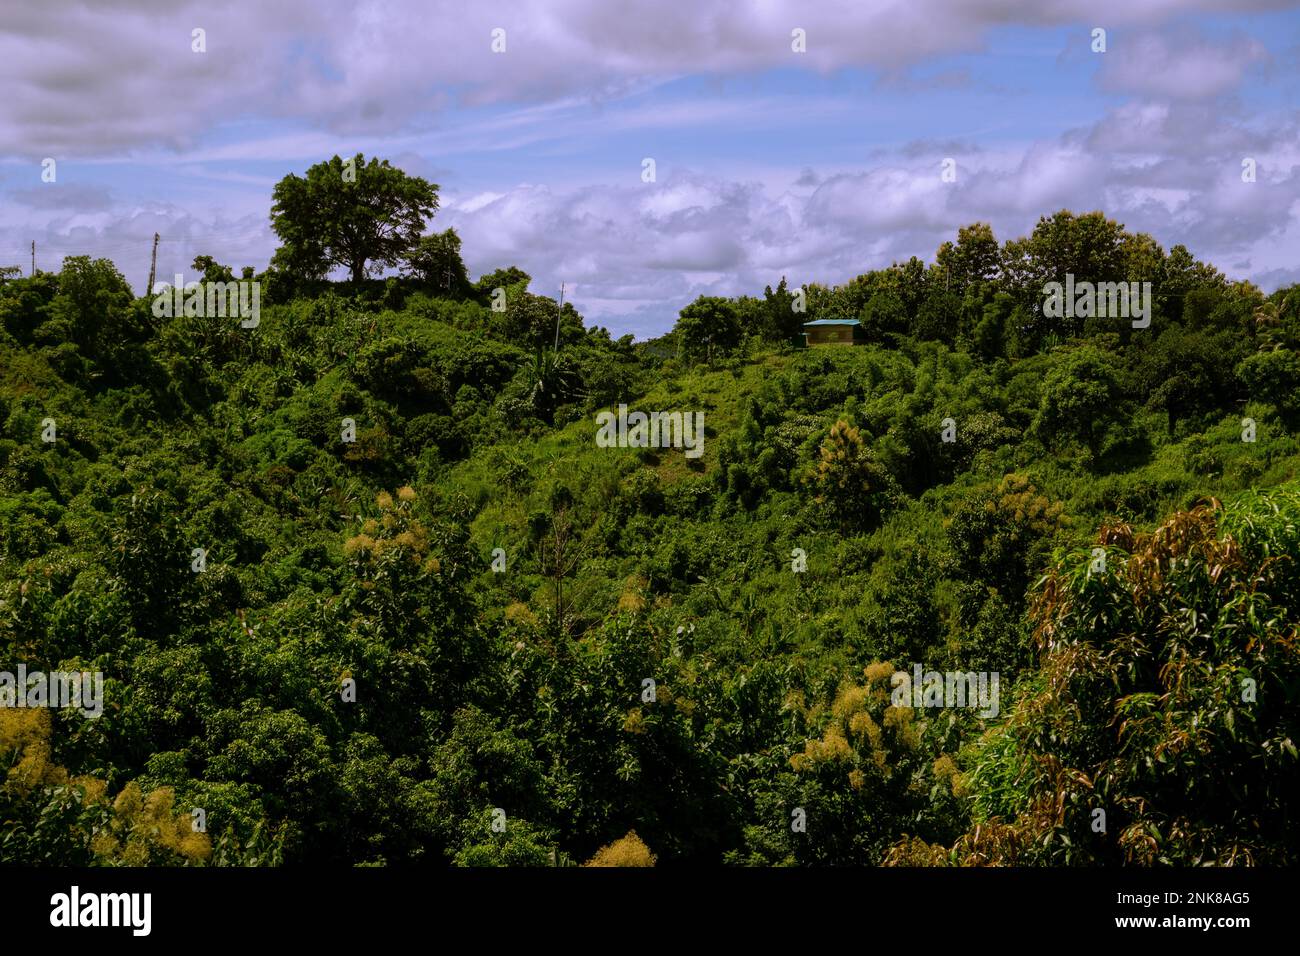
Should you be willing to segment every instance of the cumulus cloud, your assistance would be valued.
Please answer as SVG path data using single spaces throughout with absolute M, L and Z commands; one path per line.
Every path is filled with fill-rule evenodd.
M 1234 153 L 1191 157 L 1193 142 L 1173 157 L 1143 164 L 1122 153 L 1090 149 L 1095 130 L 1074 131 L 1053 142 L 1030 142 L 958 157 L 957 182 L 942 181 L 939 152 L 925 157 L 906 147 L 870 168 L 827 176 L 790 178 L 784 184 L 737 180 L 698 170 L 679 168 L 653 182 L 564 188 L 524 183 L 491 192 L 447 196 L 432 228 L 457 228 L 472 276 L 516 264 L 534 276 L 534 291 L 553 295 L 565 281 L 570 299 L 596 324 L 645 337 L 668 330 L 682 306 L 700 294 L 757 294 L 776 281 L 836 283 L 914 255 L 926 259 L 963 224 L 990 221 L 1001 240 L 1028 233 L 1040 216 L 1062 208 L 1084 211 L 1099 208 L 1136 231 L 1149 231 L 1167 248 L 1179 242 L 1228 271 L 1274 288 L 1295 274 L 1288 256 L 1300 235 L 1300 166 L 1269 158 L 1300 155 L 1300 132 L 1290 127 L 1262 145 L 1256 183 L 1243 183 Z M 195 254 L 208 252 L 233 265 L 264 265 L 276 245 L 263 214 L 200 218 L 171 205 L 74 211 L 51 203 L 37 238 L 42 268 L 53 268 L 62 254 L 87 253 L 113 257 L 138 291 L 143 289 L 150 239 L 155 230 L 169 237 L 160 250 L 159 275 L 187 269 Z
M 573 94 L 594 102 L 684 74 L 725 75 L 794 66 L 825 72 L 856 66 L 892 73 L 930 57 L 979 50 L 992 29 L 1014 23 L 1029 26 L 1105 23 L 1114 27 L 1154 25 L 1196 10 L 1268 10 L 1294 6 L 1286 0 L 1254 0 L 1133 3 L 1129 0 L 1063 0 L 1047 5 L 1028 0 L 936 0 L 930 3 L 777 0 L 738 8 L 727 0 L 666 4 L 658 0 L 556 0 L 550 3 L 358 0 L 247 0 L 226 4 L 122 0 L 99 4 L 54 0 L 39 4 L 7 4 L 0 20 L 0 83 L 7 92 L 0 113 L 0 153 L 16 158 L 59 151 L 66 155 L 123 154 L 160 144 L 186 150 L 213 127 L 252 114 L 301 118 L 334 134 L 390 133 L 427 126 L 448 105 L 551 100 Z M 1182 95 L 1181 90 L 1221 90 L 1259 55 L 1246 40 L 1226 52 L 1206 46 L 1177 55 L 1149 37 L 1135 54 L 1116 44 L 1106 82 Z M 807 53 L 791 52 L 791 30 L 806 30 Z M 192 30 L 205 30 L 207 53 L 192 52 Z M 505 53 L 492 53 L 492 30 L 505 30 Z M 961 71 L 914 83 L 962 83 Z
M 210 254 L 235 267 L 250 265 L 263 269 L 275 244 L 263 213 L 233 219 L 217 215 L 203 217 L 166 202 L 133 207 L 119 201 L 98 208 L 45 206 L 39 218 L 32 218 L 24 230 L 7 229 L 0 233 L 0 266 L 21 265 L 25 275 L 31 264 L 30 242 L 36 242 L 36 267 L 44 271 L 57 271 L 66 256 L 81 255 L 111 259 L 137 294 L 144 294 L 155 231 L 166 237 L 159 244 L 157 272 L 164 279 L 181 271 L 193 279 L 192 261 L 197 254 Z M 0 218 L 11 218 L 13 207 L 0 204 Z
M 1236 91 L 1249 69 L 1269 63 L 1270 58 L 1266 48 L 1258 40 L 1238 34 L 1227 40 L 1211 41 L 1182 29 L 1168 33 L 1144 33 L 1112 46 L 1104 56 L 1099 80 L 1103 89 L 1165 99 L 1205 99 Z
M 579 283 L 574 301 L 610 327 L 656 333 L 668 329 L 680 307 L 699 294 L 755 294 L 784 275 L 792 282 L 837 282 L 915 255 L 931 261 L 938 246 L 964 224 L 986 220 L 1003 240 L 1029 233 L 1039 217 L 1065 207 L 1079 212 L 1100 209 L 1132 230 L 1149 232 L 1168 249 L 1178 242 L 1239 278 L 1253 278 L 1271 290 L 1295 272 L 1276 261 L 1293 254 L 1300 227 L 1300 164 L 1282 161 L 1300 151 L 1300 131 L 1288 126 L 1256 140 L 1260 158 L 1256 182 L 1243 182 L 1237 151 L 1206 152 L 1189 124 L 1170 157 L 1149 162 L 1098 147 L 1097 129 L 1073 131 L 1052 142 L 1035 142 L 976 153 L 959 160 L 957 182 L 941 181 L 939 153 L 917 157 L 909 147 L 872 168 L 818 179 L 805 173 L 783 188 L 769 184 L 732 182 L 700 172 L 681 171 L 661 183 L 560 191 L 522 186 L 487 204 L 455 210 L 450 215 L 464 237 L 470 265 L 480 271 L 515 261 L 549 287 L 564 279 Z M 1113 125 L 1117 117 L 1107 115 L 1097 126 Z M 1176 135 L 1162 124 L 1162 136 Z

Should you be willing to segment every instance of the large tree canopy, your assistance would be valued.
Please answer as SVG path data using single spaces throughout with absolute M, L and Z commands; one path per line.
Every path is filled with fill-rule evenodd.
M 346 161 L 337 156 L 308 168 L 305 178 L 290 174 L 280 181 L 273 190 L 272 225 L 283 244 L 272 261 L 276 267 L 306 278 L 322 278 L 337 266 L 347 269 L 353 282 L 398 264 L 419 241 L 427 221 L 438 208 L 437 186 L 394 167 L 386 160 L 368 160 L 361 153 Z
M 674 330 L 677 334 L 683 354 L 693 358 L 702 357 L 711 361 L 715 355 L 729 352 L 739 345 L 742 335 L 742 331 L 734 308 L 728 299 L 713 296 L 701 296 L 681 310 Z

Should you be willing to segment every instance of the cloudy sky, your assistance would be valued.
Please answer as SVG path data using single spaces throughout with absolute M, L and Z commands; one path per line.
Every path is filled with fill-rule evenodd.
M 143 294 L 153 233 L 160 232 L 159 275 L 169 277 L 204 252 L 232 265 L 264 268 L 276 244 L 267 216 L 274 182 L 336 153 L 377 155 L 440 185 L 442 207 L 431 227 L 457 227 L 472 277 L 514 263 L 534 276 L 533 291 L 555 295 L 561 282 L 590 323 L 643 338 L 668 330 L 681 307 L 699 294 L 757 293 L 776 280 L 836 282 L 915 254 L 930 261 L 938 244 L 970 221 L 988 221 L 1002 240 L 1027 233 L 1042 213 L 1098 209 L 1169 246 L 1181 242 L 1228 273 L 1270 289 L 1300 280 L 1300 3 L 1277 0 L 855 0 L 612 0 L 343 2 L 295 0 L 188 3 L 169 0 L 5 2 L 0 27 L 0 263 L 29 267 L 33 239 L 39 268 L 54 269 L 68 253 L 110 257 Z M 192 51 L 194 29 L 205 30 L 206 53 Z M 42 182 L 44 159 L 55 159 L 56 181 Z M 1246 158 L 1255 160 L 1256 183 L 1241 181 Z M 1092 51 L 1095 28 L 1105 29 L 1105 53 Z M 956 182 L 941 177 L 946 158 L 955 160 Z M 795 29 L 805 32 L 806 52 L 792 50 Z M 493 31 L 504 30 L 505 52 L 493 52 Z M 654 159 L 655 180 L 643 182 L 644 160 Z

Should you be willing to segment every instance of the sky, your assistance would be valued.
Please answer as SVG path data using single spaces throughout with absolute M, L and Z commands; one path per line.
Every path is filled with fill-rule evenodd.
M 561 285 L 589 324 L 645 339 L 670 330 L 680 309 L 699 295 L 758 294 L 778 281 L 836 283 L 914 255 L 927 259 L 964 224 L 988 221 L 1001 241 L 1027 234 L 1043 214 L 1098 210 L 1169 248 L 1180 242 L 1234 279 L 1249 279 L 1268 291 L 1300 280 L 1300 2 L 1127 0 L 749 0 L 549 0 L 534 3 L 235 0 L 218 4 L 162 0 L 44 0 L 0 9 L 0 266 L 18 265 L 55 271 L 66 254 L 111 258 L 139 295 L 145 292 L 153 234 L 159 232 L 158 277 L 192 279 L 195 254 L 262 270 L 278 244 L 268 219 L 274 183 L 336 154 L 377 156 L 439 185 L 440 207 L 429 229 L 457 228 L 471 277 L 515 264 L 533 276 L 532 292 L 556 296 Z M 1246 160 L 1253 160 L 1255 182 L 1242 181 Z

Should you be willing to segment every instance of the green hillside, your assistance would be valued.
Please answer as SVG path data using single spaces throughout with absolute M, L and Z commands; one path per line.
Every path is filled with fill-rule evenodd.
M 688 304 L 674 333 L 651 343 L 615 340 L 508 269 L 447 289 L 418 277 L 331 284 L 269 269 L 256 328 L 227 317 L 157 316 L 106 260 L 68 259 L 60 270 L 0 284 L 0 670 L 103 672 L 103 716 L 49 708 L 0 708 L 0 862 L 552 865 L 602 858 L 666 864 L 1295 863 L 1300 847 L 1294 813 L 1300 600 L 1300 296 L 1295 287 L 1269 295 L 1100 217 L 1061 213 L 1002 247 L 973 226 L 926 265 L 915 259 L 832 289 L 813 285 Z M 1051 324 L 1040 310 L 1042 278 L 1149 276 L 1157 293 L 1150 328 L 1098 317 Z M 597 414 L 630 411 L 704 413 L 703 455 L 671 447 L 599 447 Z M 921 671 L 997 674 L 997 710 L 898 703 L 893 674 Z M 798 328 L 816 317 L 860 320 L 868 345 L 795 348 Z M 207 259 L 208 282 L 234 276 Z

